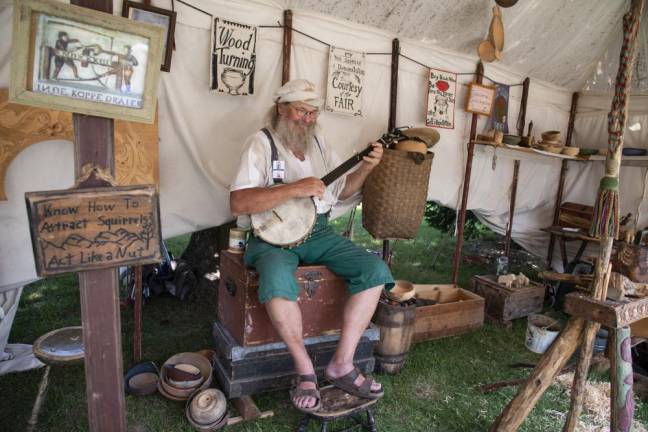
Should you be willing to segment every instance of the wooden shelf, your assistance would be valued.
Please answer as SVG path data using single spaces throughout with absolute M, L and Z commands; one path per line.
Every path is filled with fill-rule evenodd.
M 536 154 L 536 155 L 568 160 L 582 162 L 590 162 L 605 161 L 606 157 L 601 155 L 585 156 L 570 156 L 562 154 L 557 154 L 531 148 L 502 144 L 497 144 L 493 142 L 483 141 L 476 141 L 471 142 L 477 145 L 487 146 L 492 147 L 506 151 L 517 152 L 521 152 L 527 154 Z M 623 156 L 621 163 L 625 166 L 631 166 L 648 167 L 648 156 Z

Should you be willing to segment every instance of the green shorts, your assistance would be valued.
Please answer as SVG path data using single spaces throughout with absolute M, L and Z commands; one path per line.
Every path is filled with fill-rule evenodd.
M 383 285 L 390 290 L 395 284 L 389 268 L 379 257 L 357 246 L 347 239 L 335 233 L 328 223 L 326 215 L 318 215 L 316 224 L 309 238 L 303 243 L 292 248 L 279 248 L 251 235 L 249 239 L 244 257 L 246 265 L 255 267 L 259 274 L 259 299 L 262 304 L 277 296 L 296 302 L 300 289 L 295 274 L 299 263 L 324 265 L 337 275 L 346 280 L 349 294 L 353 295 L 370 288 Z

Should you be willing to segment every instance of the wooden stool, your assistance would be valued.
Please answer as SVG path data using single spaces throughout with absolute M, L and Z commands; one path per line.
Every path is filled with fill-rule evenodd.
M 373 432 L 377 431 L 372 410 L 378 399 L 366 399 L 351 395 L 336 387 L 330 385 L 320 389 L 321 401 L 321 407 L 318 411 L 311 413 L 305 413 L 298 426 L 298 432 L 305 432 L 309 423 L 312 419 L 320 421 L 321 425 L 321 432 L 329 432 L 329 423 L 333 421 L 349 418 L 353 419 L 357 423 L 352 426 L 334 432 L 343 432 L 358 429 Z M 366 422 L 362 418 L 362 413 L 366 413 Z
M 84 358 L 84 349 L 82 337 L 82 326 L 76 326 L 74 327 L 66 327 L 52 331 L 38 338 L 33 345 L 33 353 L 39 360 L 46 364 L 45 370 L 41 379 L 37 395 L 28 424 L 27 431 L 31 432 L 35 430 L 37 424 L 38 416 L 46 395 L 51 365 L 66 365 L 82 363 Z

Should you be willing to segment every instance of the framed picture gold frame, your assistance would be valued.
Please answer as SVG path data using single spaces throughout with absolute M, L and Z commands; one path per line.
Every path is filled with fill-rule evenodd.
M 466 106 L 465 110 L 474 114 L 490 116 L 492 111 L 496 93 L 496 87 L 474 83 L 470 83 L 469 86 L 468 95 L 466 101 Z
M 163 28 L 84 8 L 48 0 L 14 0 L 13 39 L 11 57 L 11 83 L 8 96 L 12 102 L 97 116 L 149 123 L 154 121 L 163 44 Z

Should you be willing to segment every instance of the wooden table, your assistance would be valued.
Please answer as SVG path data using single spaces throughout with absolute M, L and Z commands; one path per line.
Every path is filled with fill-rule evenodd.
M 633 420 L 634 409 L 633 394 L 633 384 L 630 324 L 648 317 L 648 298 L 632 299 L 625 299 L 621 301 L 608 300 L 602 301 L 596 300 L 583 293 L 571 293 L 566 296 L 564 311 L 570 315 L 607 326 L 609 330 L 608 342 L 610 357 L 611 399 L 611 420 L 621 430 L 629 430 Z

